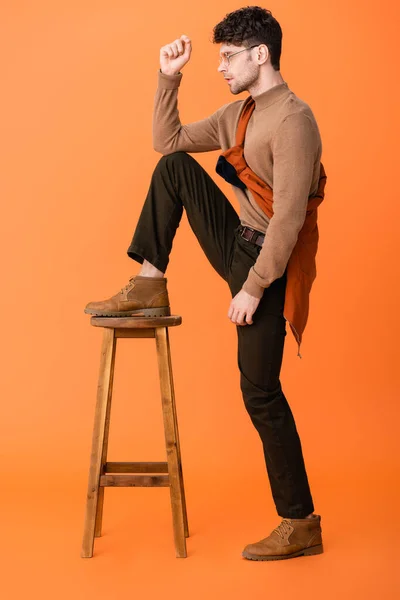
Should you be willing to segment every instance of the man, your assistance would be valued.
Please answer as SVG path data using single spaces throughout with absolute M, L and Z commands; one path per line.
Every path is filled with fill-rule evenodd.
M 283 520 L 267 538 L 245 547 L 242 557 L 256 560 L 275 560 L 322 552 L 321 517 L 315 514 L 297 429 L 279 380 L 286 330 L 283 312 L 287 279 L 287 264 L 305 220 L 309 196 L 317 191 L 320 174 L 321 140 L 312 110 L 290 90 L 280 73 L 282 29 L 270 12 L 260 7 L 254 6 L 237 10 L 227 15 L 214 29 L 214 43 L 221 44 L 219 70 L 234 96 L 247 90 L 256 104 L 247 126 L 244 147 L 244 157 L 251 170 L 273 189 L 273 218 L 268 218 L 246 185 L 232 185 L 240 206 L 240 216 L 212 179 L 194 158 L 186 153 L 231 149 L 235 144 L 235 134 L 245 100 L 238 100 L 224 105 L 208 118 L 186 125 L 181 125 L 177 105 L 178 90 L 182 77 L 181 70 L 189 60 L 192 50 L 190 38 L 185 35 L 161 48 L 153 122 L 153 148 L 163 154 L 153 173 L 148 193 L 131 244 L 126 252 L 143 267 L 116 295 L 105 301 L 89 303 L 85 309 L 87 314 L 111 316 L 160 316 L 170 314 L 165 274 L 174 237 L 185 207 L 189 223 L 209 261 L 228 284 L 232 295 L 227 317 L 237 326 L 240 384 L 246 409 L 262 441 L 269 480 L 277 511 Z

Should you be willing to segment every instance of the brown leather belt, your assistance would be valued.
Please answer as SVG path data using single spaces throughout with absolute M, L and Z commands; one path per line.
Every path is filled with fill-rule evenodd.
M 240 225 L 238 231 L 241 237 L 242 237 L 248 241 L 262 247 L 265 238 L 265 234 L 247 226 Z

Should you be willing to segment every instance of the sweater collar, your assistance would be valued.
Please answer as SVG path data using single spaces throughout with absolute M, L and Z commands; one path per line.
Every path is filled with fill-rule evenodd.
M 290 92 L 287 82 L 282 83 L 274 86 L 268 90 L 254 97 L 255 105 L 255 110 L 261 110 L 269 106 L 285 95 Z

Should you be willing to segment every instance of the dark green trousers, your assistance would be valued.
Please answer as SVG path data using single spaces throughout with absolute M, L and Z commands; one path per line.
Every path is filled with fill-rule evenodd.
M 146 199 L 127 253 L 133 259 L 142 264 L 145 259 L 161 271 L 166 271 L 173 242 L 184 208 L 191 227 L 210 263 L 227 283 L 233 297 L 240 291 L 250 268 L 256 260 L 261 248 L 241 237 L 238 232 L 241 220 L 231 204 L 209 175 L 192 156 L 184 152 L 175 152 L 160 159 L 153 173 Z M 241 389 L 246 409 L 262 441 L 266 466 L 272 493 L 278 515 L 288 518 L 303 518 L 314 511 L 300 440 L 292 413 L 281 386 L 280 375 L 286 330 L 286 323 L 283 314 L 286 280 L 286 270 L 284 275 L 276 280 L 266 289 L 253 317 L 253 325 L 236 326 L 238 338 L 238 363 Z

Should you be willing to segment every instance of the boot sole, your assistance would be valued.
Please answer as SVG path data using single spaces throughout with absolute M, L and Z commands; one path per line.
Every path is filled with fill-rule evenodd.
M 171 316 L 170 307 L 157 307 L 153 308 L 138 309 L 131 311 L 105 311 L 93 309 L 84 309 L 84 313 L 96 316 L 111 317 L 156 317 Z
M 306 556 L 315 555 L 323 553 L 323 545 L 322 544 L 313 546 L 288 555 L 274 555 L 270 556 L 266 555 L 262 556 L 256 556 L 244 551 L 242 554 L 243 557 L 252 560 L 260 561 L 277 560 L 287 559 L 302 556 Z

